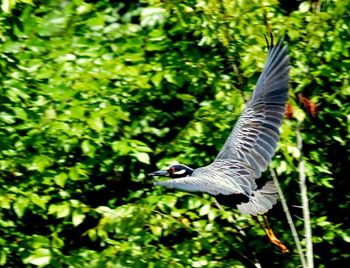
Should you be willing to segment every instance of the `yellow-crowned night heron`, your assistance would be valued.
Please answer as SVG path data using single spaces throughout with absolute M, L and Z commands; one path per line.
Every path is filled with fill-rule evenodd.
M 268 54 L 265 66 L 257 82 L 256 87 L 232 131 L 214 162 L 207 166 L 195 169 L 179 164 L 170 166 L 169 168 L 151 173 L 150 176 L 169 176 L 170 180 L 154 182 L 157 185 L 192 192 L 204 192 L 214 195 L 231 195 L 240 194 L 246 197 L 246 201 L 236 205 L 240 212 L 253 215 L 264 214 L 277 202 L 278 195 L 273 181 L 269 181 L 259 190 L 254 180 L 261 177 L 261 173 L 266 170 L 277 146 L 279 138 L 279 131 L 282 121 L 288 96 L 289 71 L 287 49 L 280 40 L 275 46 L 271 35 L 271 45 L 267 40 Z

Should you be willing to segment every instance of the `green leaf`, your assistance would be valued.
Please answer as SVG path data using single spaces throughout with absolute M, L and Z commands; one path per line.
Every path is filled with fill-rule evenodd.
M 150 158 L 148 154 L 146 153 L 141 152 L 139 153 L 133 154 L 137 159 L 137 160 L 141 162 L 149 165 L 150 163 Z
M 59 237 L 57 233 L 53 233 L 52 236 L 52 246 L 56 248 L 60 248 L 64 246 L 64 241 Z
M 153 76 L 152 76 L 151 80 L 156 87 L 159 87 L 161 84 L 161 82 L 163 78 L 163 74 L 162 72 L 158 72 Z
M 95 130 L 95 131 L 100 132 L 102 131 L 104 126 L 103 121 L 101 118 L 102 117 L 95 117 L 88 119 L 87 122 L 90 127 Z
M 302 2 L 299 6 L 299 11 L 303 13 L 308 12 L 310 9 L 310 2 L 306 1 L 304 2 Z
M 161 236 L 162 232 L 162 228 L 159 226 L 152 226 L 154 225 L 150 226 L 150 229 L 153 234 L 157 236 Z
M 188 201 L 188 205 L 187 205 L 190 210 L 199 208 L 203 204 L 201 200 L 197 198 L 189 198 Z
M 78 211 L 79 210 L 74 210 L 72 214 L 72 222 L 74 226 L 77 226 L 83 222 L 86 216 Z
M 50 246 L 50 242 L 49 238 L 48 238 L 44 236 L 38 235 L 34 235 L 29 239 L 28 244 L 32 247 L 36 249 L 44 247 L 48 247 Z
M 30 255 L 25 259 L 22 261 L 26 264 L 30 263 L 31 264 L 38 266 L 44 266 L 49 264 L 52 257 L 49 249 L 40 248 L 38 249 L 37 249 Z
M 202 215 L 207 215 L 210 211 L 211 210 L 211 206 L 209 204 L 205 204 L 207 205 L 202 206 L 200 210 L 199 211 L 199 215 L 204 216 Z
M 91 157 L 94 157 L 95 156 L 95 152 L 96 148 L 89 140 L 84 140 L 81 145 L 81 146 L 83 153 Z
M 7 261 L 7 253 L 5 251 L 1 250 L 0 253 L 0 265 L 5 265 Z
M 49 206 L 48 214 L 55 214 L 57 218 L 63 218 L 67 217 L 70 213 L 70 208 L 69 204 L 64 203 L 60 204 L 53 204 Z
M 96 241 L 97 237 L 97 233 L 96 229 L 89 229 L 87 232 L 88 235 L 91 240 L 92 241 Z
M 11 124 L 15 123 L 15 117 L 12 115 L 5 112 L 1 112 L 0 115 L 0 120 L 4 122 L 4 123 Z
M 40 196 L 36 194 L 32 193 L 30 196 L 30 200 L 36 205 L 43 209 L 46 209 L 46 206 L 47 202 L 52 198 L 49 196 Z
M 93 5 L 92 4 L 82 3 L 77 7 L 77 13 L 80 15 L 85 14 L 89 12 L 93 9 Z
M 166 17 L 167 16 L 166 11 L 164 8 L 156 7 L 148 7 L 142 9 L 141 18 L 141 26 L 154 26 L 158 23 L 163 23 Z
M 15 0 L 3 0 L 1 5 L 1 9 L 6 13 L 11 13 L 12 10 L 15 6 L 17 1 Z
M 13 206 L 13 208 L 15 212 L 19 218 L 23 217 L 24 214 L 30 202 L 29 198 L 23 197 L 19 197 L 16 201 Z
M 78 164 L 79 165 L 70 168 L 69 171 L 69 178 L 75 181 L 81 180 L 85 180 L 88 177 L 87 172 L 87 171 L 83 169 L 83 166 Z
M 53 179 L 55 183 L 59 186 L 63 188 L 65 185 L 66 181 L 68 177 L 66 173 L 60 172 L 62 173 L 60 173 L 55 176 L 54 177 Z
M 288 153 L 292 155 L 295 159 L 299 159 L 300 157 L 300 149 L 299 151 L 298 147 L 290 145 L 286 147 L 288 148 L 287 149 Z

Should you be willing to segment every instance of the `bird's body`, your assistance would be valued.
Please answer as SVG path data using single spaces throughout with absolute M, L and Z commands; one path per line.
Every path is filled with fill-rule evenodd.
M 266 213 L 277 201 L 277 191 L 272 181 L 267 182 L 262 188 L 258 189 L 254 179 L 260 178 L 262 172 L 266 170 L 276 148 L 279 137 L 279 127 L 281 126 L 288 94 L 289 71 L 287 51 L 286 47 L 280 41 L 275 47 L 272 40 L 265 66 L 254 91 L 222 149 L 215 160 L 210 165 L 194 169 L 179 164 L 172 166 L 168 169 L 152 173 L 153 176 L 168 176 L 175 179 L 155 182 L 156 185 L 192 192 L 205 192 L 212 195 L 226 195 L 241 194 L 247 197 L 246 202 L 241 203 L 236 206 L 242 213 L 254 215 Z

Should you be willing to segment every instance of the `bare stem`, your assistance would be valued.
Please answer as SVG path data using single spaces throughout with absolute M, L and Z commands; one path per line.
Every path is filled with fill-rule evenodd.
M 310 218 L 309 201 L 308 203 L 307 188 L 306 183 L 305 168 L 302 151 L 303 147 L 303 142 L 300 131 L 300 124 L 298 124 L 296 131 L 297 138 L 298 148 L 300 152 L 300 156 L 298 169 L 299 173 L 299 182 L 300 190 L 302 205 L 304 224 L 306 244 L 306 248 L 307 268 L 314 268 L 313 253 L 312 234 Z
M 274 170 L 271 167 L 270 171 L 278 191 L 282 206 L 286 216 L 288 224 L 289 224 L 294 241 L 295 242 L 299 257 L 303 268 L 307 268 L 307 266 L 305 258 L 297 232 L 291 215 L 285 198 L 281 188 Z

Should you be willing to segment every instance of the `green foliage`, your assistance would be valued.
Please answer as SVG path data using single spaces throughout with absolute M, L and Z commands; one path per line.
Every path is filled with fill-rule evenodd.
M 349 257 L 349 222 L 346 166 L 349 160 L 347 142 L 350 138 L 349 77 L 349 5 L 347 1 L 298 2 L 296 6 L 281 4 L 277 1 L 196 1 L 192 0 L 174 1 L 24 1 L 2 1 L 0 17 L 0 102 L 2 108 L 0 112 L 0 265 L 10 267 L 252 267 L 259 262 L 264 267 L 297 267 L 300 263 L 297 255 L 283 256 L 267 242 L 263 232 L 253 219 L 241 215 L 233 208 L 218 209 L 210 196 L 173 192 L 153 187 L 147 173 L 176 161 L 195 167 L 207 164 L 216 156 L 253 89 L 266 57 L 266 47 L 263 35 L 272 29 L 276 36 L 285 36 L 291 55 L 291 85 L 290 102 L 294 112 L 292 119 L 285 119 L 278 151 L 271 165 L 276 170 L 290 206 L 299 205 L 297 164 L 301 153 L 297 148 L 295 130 L 297 122 L 301 122 L 309 192 L 315 255 L 317 267 L 344 264 Z M 277 205 L 269 214 L 276 233 L 296 253 L 281 206 Z M 300 93 L 318 106 L 318 113 L 314 117 L 296 96 Z M 297 228 L 302 237 L 302 221 L 295 217 Z M 294 215 L 301 217 L 301 210 L 291 207 Z

